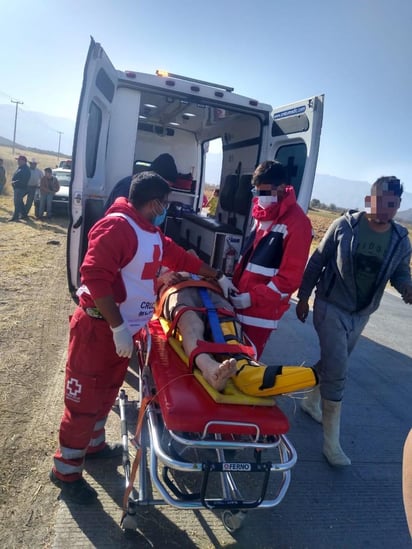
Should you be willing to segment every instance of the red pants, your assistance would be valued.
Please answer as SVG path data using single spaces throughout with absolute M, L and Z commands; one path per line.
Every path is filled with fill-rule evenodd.
M 57 477 L 66 481 L 74 481 L 81 477 L 85 454 L 98 451 L 105 446 L 105 421 L 126 375 L 129 359 L 119 357 L 116 352 L 110 327 L 106 321 L 89 317 L 79 306 L 70 320 L 70 334 L 65 381 L 65 407 L 60 426 L 59 437 L 60 446 L 54 457 L 54 472 Z
M 258 327 L 242 324 L 243 331 L 252 342 L 256 346 L 257 358 L 258 360 L 261 356 L 266 344 L 273 330 L 264 328 Z

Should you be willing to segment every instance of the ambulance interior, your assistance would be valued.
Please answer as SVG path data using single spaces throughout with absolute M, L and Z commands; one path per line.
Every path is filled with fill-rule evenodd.
M 251 175 L 257 164 L 261 150 L 263 126 L 268 123 L 269 111 L 228 110 L 219 105 L 200 101 L 192 102 L 182 98 L 154 93 L 142 93 L 141 97 L 135 155 L 135 172 L 144 170 L 159 154 L 168 153 L 174 158 L 179 174 L 177 181 L 172 184 L 172 191 L 169 197 L 170 204 L 164 228 L 165 233 L 186 248 L 193 248 L 202 259 L 230 274 L 230 269 L 225 256 L 230 255 L 230 268 L 238 255 L 248 226 L 251 201 Z M 214 217 L 208 217 L 202 205 L 206 182 L 219 189 L 219 201 Z

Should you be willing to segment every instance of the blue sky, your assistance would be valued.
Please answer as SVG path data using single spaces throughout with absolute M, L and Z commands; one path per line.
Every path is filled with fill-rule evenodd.
M 355 180 L 372 181 L 381 175 L 398 175 L 408 192 L 412 192 L 412 42 L 410 35 L 412 24 L 412 0 L 236 0 L 75 0 L 1 0 L 0 103 L 10 103 L 10 98 L 24 101 L 22 108 L 71 119 L 75 118 L 90 35 L 103 46 L 116 68 L 152 73 L 158 68 L 201 79 L 233 86 L 237 92 L 277 106 L 317 94 L 325 93 L 325 109 L 318 172 Z

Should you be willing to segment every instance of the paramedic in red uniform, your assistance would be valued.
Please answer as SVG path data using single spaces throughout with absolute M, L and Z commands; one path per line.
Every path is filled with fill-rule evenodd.
M 105 215 L 90 229 L 88 249 L 80 270 L 82 283 L 78 291 L 79 304 L 70 321 L 70 334 L 65 383 L 65 408 L 59 431 L 59 447 L 54 456 L 54 466 L 50 474 L 51 481 L 61 488 L 63 499 L 87 505 L 95 500 L 98 494 L 82 477 L 85 457 L 116 457 L 121 453 L 120 445 L 109 446 L 105 441 L 105 421 L 125 376 L 134 345 L 134 336 L 151 320 L 155 298 L 155 283 L 160 266 L 164 265 L 174 270 L 183 270 L 217 279 L 225 295 L 234 287 L 225 276 L 178 246 L 163 234 L 158 227 L 164 220 L 170 188 L 165 179 L 153 172 L 144 172 L 134 177 L 128 198 L 118 198 Z
M 265 161 L 256 168 L 252 178 L 254 193 L 252 215 L 254 219 L 254 226 L 250 235 L 245 244 L 234 272 L 233 283 L 238 289 L 239 293 L 231 295 L 230 299 L 236 310 L 238 320 L 242 323 L 243 330 L 256 347 L 258 359 L 262 354 L 266 343 L 272 331 L 277 328 L 277 322 L 288 309 L 291 294 L 299 288 L 308 256 L 312 235 L 311 221 L 297 203 L 294 188 L 287 184 L 286 172 L 282 164 L 276 161 Z

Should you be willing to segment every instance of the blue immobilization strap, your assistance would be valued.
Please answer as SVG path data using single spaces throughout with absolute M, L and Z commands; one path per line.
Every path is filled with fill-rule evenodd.
M 198 288 L 201 297 L 204 305 L 207 311 L 208 317 L 209 322 L 213 337 L 214 343 L 225 343 L 225 339 L 221 327 L 216 309 L 213 304 L 209 296 L 207 288 Z M 197 275 L 192 275 L 192 279 L 198 279 Z

